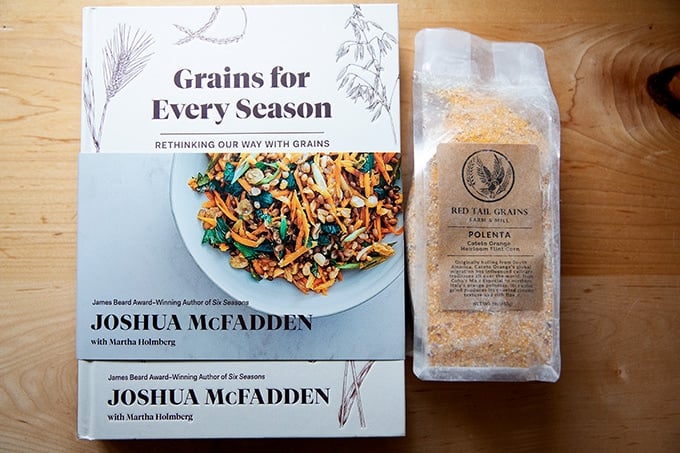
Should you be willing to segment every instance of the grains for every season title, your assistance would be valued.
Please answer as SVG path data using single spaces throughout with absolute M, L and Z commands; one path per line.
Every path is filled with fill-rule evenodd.
M 259 119 L 268 118 L 272 119 L 291 118 L 332 118 L 332 108 L 330 102 L 323 101 L 301 102 L 255 102 L 245 97 L 233 102 L 185 103 L 177 103 L 164 99 L 153 99 L 153 120 L 180 119 L 184 118 L 192 120 L 211 120 L 218 125 L 223 123 L 228 113 L 233 112 L 233 117 L 239 119 Z M 285 70 L 283 66 L 274 66 L 266 75 L 262 72 L 231 72 L 230 66 L 225 66 L 223 73 L 211 72 L 194 72 L 187 68 L 178 69 L 173 76 L 172 81 L 175 87 L 183 90 L 222 89 L 257 89 L 265 87 L 272 89 L 303 89 L 309 87 L 312 72 L 306 71 L 293 72 Z

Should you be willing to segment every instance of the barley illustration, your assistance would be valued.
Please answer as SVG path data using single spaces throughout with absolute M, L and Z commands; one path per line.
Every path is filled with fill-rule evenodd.
M 397 140 L 396 131 L 392 114 L 392 102 L 399 79 L 398 74 L 390 87 L 386 86 L 391 82 L 385 80 L 383 61 L 393 49 L 398 40 L 391 34 L 386 31 L 377 23 L 366 18 L 359 5 L 353 5 L 353 12 L 346 22 L 345 28 L 351 28 L 355 39 L 343 42 L 338 49 L 336 56 L 336 61 L 347 58 L 350 53 L 353 61 L 343 66 L 337 77 L 339 84 L 338 90 L 345 89 L 346 96 L 355 103 L 360 100 L 371 114 L 371 122 L 376 121 L 384 111 L 388 116 L 395 144 Z
M 124 24 L 120 24 L 103 50 L 104 61 L 103 66 L 104 83 L 106 96 L 98 126 L 95 121 L 95 99 L 94 82 L 92 73 L 86 58 L 83 81 L 83 95 L 88 125 L 97 153 L 101 146 L 101 140 L 108 106 L 111 100 L 142 72 L 154 53 L 148 51 L 154 42 L 150 35 L 140 30 L 132 31 L 130 27 Z

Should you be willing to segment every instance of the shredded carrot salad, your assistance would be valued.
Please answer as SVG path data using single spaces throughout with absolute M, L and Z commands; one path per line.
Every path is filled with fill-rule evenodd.
M 403 233 L 397 216 L 402 212 L 403 196 L 397 182 L 400 177 L 400 155 L 396 153 L 216 153 L 208 155 L 207 170 L 191 178 L 188 183 L 193 190 L 204 193 L 207 198 L 197 216 L 204 229 L 203 242 L 229 255 L 232 268 L 247 270 L 256 280 L 282 278 L 293 284 L 304 293 L 313 292 L 326 294 L 330 287 L 343 278 L 342 271 L 350 269 L 367 269 L 382 263 L 394 254 L 393 243 L 385 242 L 387 237 Z

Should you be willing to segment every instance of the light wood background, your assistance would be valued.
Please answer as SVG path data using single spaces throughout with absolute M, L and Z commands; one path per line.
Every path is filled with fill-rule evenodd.
M 560 0 L 543 1 L 459 0 L 418 0 L 401 2 L 402 141 L 409 152 L 413 40 L 416 30 L 428 27 L 456 27 L 490 39 L 532 41 L 545 48 L 550 75 L 560 108 L 562 131 L 562 379 L 556 384 L 423 383 L 407 372 L 407 437 L 398 439 L 332 440 L 258 440 L 86 442 L 76 440 L 75 280 L 77 155 L 79 148 L 81 17 L 82 1 L 0 1 L 0 451 L 230 451 L 263 449 L 345 451 L 349 449 L 381 451 L 680 451 L 680 120 L 651 100 L 644 87 L 649 74 L 680 63 L 680 1 Z M 189 4 L 193 2 L 146 0 L 144 4 Z M 677 76 L 672 85 L 680 93 L 680 80 Z

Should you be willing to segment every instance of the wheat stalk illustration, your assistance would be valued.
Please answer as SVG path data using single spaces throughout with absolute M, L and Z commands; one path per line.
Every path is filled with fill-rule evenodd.
M 473 161 L 469 162 L 465 167 L 465 176 L 466 182 L 468 186 L 473 187 L 475 184 L 474 171 L 475 165 L 479 164 L 473 160 Z M 479 161 L 479 158 L 477 157 L 477 161 Z
M 100 152 L 102 134 L 109 102 L 142 72 L 154 53 L 148 51 L 154 42 L 150 34 L 139 30 L 132 31 L 128 25 L 119 24 L 111 39 L 107 43 L 103 50 L 103 69 L 104 83 L 106 96 L 98 125 L 95 116 L 95 101 L 94 78 L 86 58 L 84 73 L 83 94 L 87 123 L 97 152 Z
M 399 79 L 398 74 L 390 89 L 388 86 L 389 82 L 384 80 L 384 73 L 383 58 L 387 57 L 397 43 L 397 39 L 391 34 L 386 31 L 377 23 L 366 18 L 359 5 L 353 5 L 353 12 L 346 22 L 345 28 L 351 27 L 355 39 L 343 42 L 338 49 L 336 56 L 336 62 L 348 56 L 351 52 L 353 61 L 343 66 L 337 77 L 339 84 L 338 90 L 345 89 L 346 96 L 355 102 L 360 100 L 366 105 L 366 109 L 372 113 L 371 122 L 375 122 L 384 111 L 388 116 L 395 144 L 397 139 L 391 104 Z

